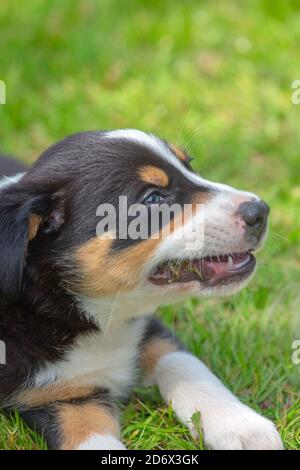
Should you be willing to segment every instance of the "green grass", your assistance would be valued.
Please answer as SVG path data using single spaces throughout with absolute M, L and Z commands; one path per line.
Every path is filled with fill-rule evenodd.
M 300 286 L 300 136 L 299 129 L 300 107 L 291 103 L 291 82 L 299 78 L 300 13 L 297 1 L 263 0 L 202 2 L 198 0 L 175 1 L 143 0 L 90 0 L 72 1 L 12 0 L 0 4 L 0 39 L 1 47 L 0 78 L 7 84 L 7 104 L 0 107 L 0 127 L 1 149 L 20 156 L 25 162 L 32 162 L 48 145 L 72 132 L 97 128 L 135 127 L 151 131 L 187 147 L 195 157 L 194 165 L 206 177 L 258 192 L 272 207 L 270 235 L 266 246 L 259 256 L 259 271 L 249 288 L 228 301 L 189 301 L 179 306 L 162 308 L 160 314 L 192 351 L 204 360 L 217 375 L 246 403 L 276 422 L 287 448 L 300 450 L 300 400 L 299 389 L 300 367 L 292 364 L 292 341 L 299 338 Z M 124 440 L 131 449 L 203 449 L 203 439 L 195 443 L 162 402 L 155 390 L 138 390 L 122 415 Z M 26 428 L 18 416 L 0 416 L 0 449 L 29 449 L 46 448 L 40 438 Z

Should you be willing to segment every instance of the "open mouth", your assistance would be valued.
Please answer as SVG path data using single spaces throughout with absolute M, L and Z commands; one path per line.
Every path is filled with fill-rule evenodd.
M 177 283 L 185 283 L 198 281 L 208 287 L 229 284 L 231 281 L 240 282 L 248 278 L 254 269 L 256 264 L 255 258 L 251 252 L 246 252 L 242 253 L 207 257 L 197 259 L 175 260 L 168 261 L 158 265 L 149 277 L 150 282 L 157 285 L 165 285 Z

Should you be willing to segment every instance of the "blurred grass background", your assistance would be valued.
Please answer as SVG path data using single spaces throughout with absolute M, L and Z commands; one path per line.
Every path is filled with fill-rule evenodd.
M 292 340 L 299 339 L 300 281 L 300 181 L 299 132 L 300 106 L 291 104 L 292 82 L 300 77 L 300 12 L 298 0 L 260 0 L 233 1 L 167 0 L 70 0 L 45 2 L 41 0 L 12 1 L 0 3 L 0 79 L 7 83 L 7 104 L 0 106 L 0 150 L 15 155 L 29 164 L 50 144 L 68 134 L 81 130 L 135 127 L 155 133 L 186 148 L 195 156 L 194 165 L 205 177 L 257 192 L 268 201 L 272 208 L 270 236 L 266 248 L 260 253 L 258 274 L 247 290 L 227 302 L 213 301 L 198 302 L 191 300 L 177 307 L 163 307 L 161 314 L 195 353 L 203 359 L 242 400 L 275 421 L 288 448 L 300 450 L 300 407 L 299 386 L 300 366 L 292 364 Z M 129 447 L 144 449 L 203 449 L 203 439 L 195 443 L 174 417 L 171 410 L 163 406 L 155 390 L 138 391 L 122 415 L 124 439 Z M 0 449 L 45 448 L 43 441 L 27 430 L 19 416 L 0 416 Z

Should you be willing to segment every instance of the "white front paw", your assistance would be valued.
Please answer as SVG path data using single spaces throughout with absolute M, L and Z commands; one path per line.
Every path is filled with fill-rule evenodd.
M 243 404 L 239 403 L 233 406 L 215 409 L 202 416 L 202 424 L 206 443 L 213 449 L 222 450 L 280 450 L 284 448 L 279 434 L 275 426 L 272 422 L 258 414 Z
M 109 434 L 105 435 L 95 434 L 90 436 L 87 440 L 81 443 L 77 449 L 78 450 L 126 450 L 126 449 L 122 442 L 117 439 L 117 438 Z
M 165 355 L 161 358 L 155 368 L 155 379 L 166 402 L 171 403 L 174 410 L 180 420 L 187 425 L 194 437 L 198 435 L 198 428 L 192 416 L 200 411 L 205 440 L 210 448 L 223 450 L 236 449 L 258 449 L 275 450 L 283 449 L 282 441 L 273 423 L 258 414 L 239 401 L 208 369 L 201 361 L 187 353 L 179 351 Z

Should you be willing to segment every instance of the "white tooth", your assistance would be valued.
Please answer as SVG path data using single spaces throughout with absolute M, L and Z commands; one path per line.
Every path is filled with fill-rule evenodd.
M 249 255 L 245 257 L 245 259 L 239 264 L 242 266 L 246 264 L 247 264 L 247 263 L 249 260 L 250 255 L 249 257 Z
M 228 268 L 232 268 L 234 264 L 232 256 L 229 255 L 228 257 L 228 261 L 227 264 Z
M 239 268 L 243 267 L 249 260 L 249 254 L 246 258 L 245 256 L 245 260 L 244 258 L 239 264 L 238 263 L 236 267 Z

